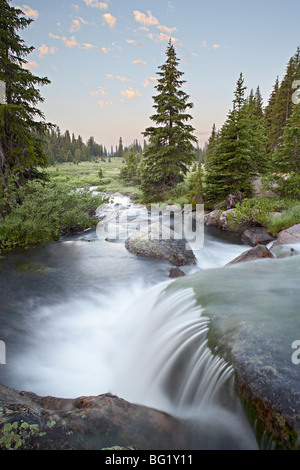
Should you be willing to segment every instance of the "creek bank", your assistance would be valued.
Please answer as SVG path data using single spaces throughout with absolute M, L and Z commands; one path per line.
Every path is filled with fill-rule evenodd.
M 14 390 L 0 383 L 0 450 L 99 450 L 116 446 L 146 450 L 163 450 L 188 449 L 191 438 L 185 424 L 165 413 L 148 407 L 132 404 L 111 394 L 70 399 L 64 399 L 52 397 L 41 397 L 32 393 Z

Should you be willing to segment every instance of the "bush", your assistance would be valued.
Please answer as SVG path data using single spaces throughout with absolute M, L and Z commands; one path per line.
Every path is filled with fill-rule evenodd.
M 244 199 L 241 203 L 237 203 L 235 209 L 234 213 L 229 213 L 228 216 L 229 225 L 233 228 L 240 225 L 244 223 L 248 223 L 254 226 L 256 225 L 267 226 L 269 220 L 270 214 L 273 210 L 274 205 L 271 199 L 265 198 L 255 198 L 251 199 Z
M 83 230 L 96 223 L 93 215 L 97 207 L 104 202 L 104 198 L 100 196 L 95 196 L 87 189 L 82 189 L 74 191 L 67 187 L 53 183 L 43 185 L 37 182 L 29 182 L 26 188 L 26 195 L 22 188 L 22 202 L 14 206 L 12 211 L 4 216 L 0 224 L 0 250 L 7 251 L 11 250 L 16 247 L 27 247 L 42 242 L 53 240 L 57 240 L 63 233 Z
M 265 190 L 270 190 L 274 192 L 279 196 L 283 198 L 291 198 L 300 200 L 300 173 L 294 172 L 290 172 L 289 174 L 271 175 L 268 176 L 263 179 L 263 186 Z
M 268 224 L 268 228 L 270 232 L 273 236 L 277 236 L 278 233 L 282 230 L 284 230 L 292 226 L 300 223 L 300 203 L 288 209 L 283 211 L 281 215 L 277 217 L 271 217 Z

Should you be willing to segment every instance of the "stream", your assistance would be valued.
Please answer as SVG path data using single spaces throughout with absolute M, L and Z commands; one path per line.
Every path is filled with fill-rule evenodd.
M 0 382 L 18 390 L 31 391 L 39 395 L 72 398 L 87 395 L 97 395 L 109 392 L 131 402 L 153 407 L 190 421 L 195 430 L 195 439 L 192 444 L 194 449 L 257 449 L 270 444 L 258 442 L 242 407 L 233 390 L 233 369 L 221 357 L 212 354 L 207 345 L 207 335 L 210 321 L 202 307 L 193 285 L 188 285 L 188 279 L 207 279 L 209 289 L 215 281 L 216 286 L 236 293 L 237 286 L 224 270 L 224 266 L 247 248 L 234 237 L 211 229 L 205 233 L 204 247 L 196 252 L 197 265 L 182 268 L 187 275 L 183 280 L 169 280 L 171 265 L 166 262 L 135 257 L 127 251 L 122 241 L 111 242 L 101 238 L 94 228 L 81 234 L 63 237 L 59 242 L 48 243 L 30 250 L 12 253 L 0 258 L 0 339 L 6 343 L 6 365 L 0 365 Z M 292 269 L 283 261 L 281 296 L 287 306 L 286 290 L 286 269 Z M 279 265 L 275 273 L 271 265 L 266 264 L 268 283 L 272 291 L 272 275 L 281 277 Z M 111 207 L 118 203 L 124 208 L 132 206 L 128 199 L 119 197 L 112 202 Z M 263 280 L 253 275 L 250 288 L 261 287 Z M 298 288 L 296 296 L 291 298 L 293 316 L 299 304 Z M 242 281 L 238 287 L 242 301 L 244 295 Z M 182 289 L 171 288 L 182 282 Z M 239 266 L 235 268 L 237 283 Z

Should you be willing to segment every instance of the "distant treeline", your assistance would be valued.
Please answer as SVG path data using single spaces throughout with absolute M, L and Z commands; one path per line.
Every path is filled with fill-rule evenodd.
M 67 129 L 65 133 L 61 133 L 60 129 L 57 127 L 48 132 L 44 138 L 45 142 L 45 153 L 47 154 L 50 166 L 56 163 L 70 162 L 77 163 L 87 161 L 91 161 L 99 159 L 107 159 L 113 157 L 125 159 L 130 151 L 133 150 L 139 161 L 143 153 L 148 145 L 145 139 L 142 145 L 136 138 L 130 146 L 123 146 L 123 140 L 121 136 L 118 145 L 108 148 L 105 146 L 96 142 L 93 136 L 90 137 L 87 142 L 84 142 L 81 136 L 76 137 L 73 132 L 72 134 Z M 195 161 L 199 161 L 204 162 L 206 150 L 198 147 L 195 150 Z

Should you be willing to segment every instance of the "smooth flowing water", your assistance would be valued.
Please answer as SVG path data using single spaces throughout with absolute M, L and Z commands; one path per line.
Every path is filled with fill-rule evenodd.
M 173 282 L 168 277 L 171 266 L 167 263 L 139 258 L 127 252 L 124 243 L 112 243 L 99 239 L 94 229 L 82 235 L 67 237 L 58 243 L 51 243 L 35 249 L 9 255 L 0 259 L 0 292 L 1 298 L 0 337 L 6 344 L 6 366 L 0 366 L 1 382 L 16 389 L 31 391 L 44 396 L 49 395 L 69 398 L 110 392 L 132 402 L 151 406 L 191 421 L 197 437 L 195 447 L 203 449 L 234 448 L 258 448 L 254 433 L 233 390 L 233 375 L 231 367 L 207 347 L 207 333 L 210 321 L 197 300 L 194 289 L 184 286 L 171 292 L 166 290 Z M 245 250 L 245 246 L 234 240 L 223 240 L 211 234 L 206 234 L 204 248 L 196 253 L 198 265 L 184 268 L 187 274 L 219 272 L 224 265 Z M 226 272 L 221 281 L 226 282 Z M 228 282 L 228 289 L 235 288 Z

